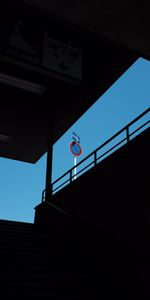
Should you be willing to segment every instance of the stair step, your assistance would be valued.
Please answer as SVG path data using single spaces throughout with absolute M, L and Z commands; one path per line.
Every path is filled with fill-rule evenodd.
M 77 269 L 73 266 L 71 266 L 72 258 L 69 259 L 70 245 L 70 241 L 67 235 L 63 239 L 61 231 L 57 235 L 53 232 L 50 234 L 36 228 L 31 224 L 16 222 L 0 221 L 0 238 L 1 242 L 0 247 L 0 280 L 2 288 L 2 292 L 4 292 L 6 296 L 18 296 L 22 299 L 31 297 L 32 298 L 58 299 L 62 300 L 79 299 L 74 291 L 75 287 L 75 281 L 77 278 L 79 269 Z

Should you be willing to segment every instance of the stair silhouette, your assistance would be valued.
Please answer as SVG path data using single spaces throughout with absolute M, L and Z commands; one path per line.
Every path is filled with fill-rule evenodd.
M 39 227 L 32 224 L 10 221 L 0 220 L 0 279 L 1 293 L 7 296 L 20 296 L 21 298 L 26 297 L 39 297 L 46 298 L 50 296 L 50 299 L 79 299 L 79 289 L 77 289 L 77 276 L 79 269 L 74 258 L 71 262 L 71 248 L 73 249 L 68 235 L 57 229 L 53 232 L 41 226 Z M 76 286 L 76 290 L 74 285 L 74 283 Z
M 1 242 L 0 263 L 0 286 L 1 294 L 8 296 L 24 299 L 36 297 L 37 298 L 65 300 L 74 299 L 86 299 L 90 296 L 90 299 L 107 299 L 113 295 L 118 299 L 133 299 L 139 295 L 145 299 L 150 296 L 149 285 L 149 274 L 150 256 L 144 254 L 130 245 L 125 241 L 117 239 L 107 232 L 103 232 L 86 224 L 75 224 L 67 229 L 53 228 L 48 230 L 44 227 L 26 223 L 7 221 L 0 221 L 0 238 Z

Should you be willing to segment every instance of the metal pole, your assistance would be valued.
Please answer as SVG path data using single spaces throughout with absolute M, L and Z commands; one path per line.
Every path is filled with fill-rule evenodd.
M 74 179 L 76 179 L 76 172 L 77 174 L 76 170 L 77 172 L 76 167 L 76 156 L 74 156 Z

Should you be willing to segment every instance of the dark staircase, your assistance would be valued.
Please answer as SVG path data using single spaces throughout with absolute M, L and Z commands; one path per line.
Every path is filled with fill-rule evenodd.
M 59 228 L 54 229 L 54 228 L 48 230 L 44 227 L 26 223 L 0 220 L 0 290 L 2 295 L 9 296 L 19 296 L 21 299 L 31 297 L 55 299 L 79 299 L 79 279 L 78 281 L 79 268 L 77 259 L 73 255 L 72 249 L 73 251 L 72 239 L 69 233 L 65 232 Z M 80 252 L 76 245 L 76 254 Z
M 47 258 L 44 254 L 45 250 L 44 246 L 46 239 L 46 234 L 37 232 L 34 229 L 34 225 L 32 224 L 18 222 L 6 221 L 0 221 L 0 232 L 1 250 L 0 255 L 1 261 L 0 274 L 1 292 L 3 291 L 4 295 L 13 295 L 22 297 L 23 296 L 40 296 L 44 297 L 48 295 L 48 287 L 49 283 L 48 278 L 48 273 Z
M 32 298 L 65 300 L 74 299 L 108 299 L 111 297 L 117 299 L 136 299 L 137 296 L 141 299 L 149 299 L 150 295 L 149 280 L 150 257 L 148 253 L 145 253 L 135 248 L 124 240 L 118 239 L 108 232 L 98 230 L 90 225 L 78 223 L 70 224 L 70 228 L 53 228 L 48 230 L 43 227 L 39 227 L 32 224 L 8 221 L 0 221 L 0 237 L 1 241 L 0 264 L 0 285 L 1 295 L 24 299 Z

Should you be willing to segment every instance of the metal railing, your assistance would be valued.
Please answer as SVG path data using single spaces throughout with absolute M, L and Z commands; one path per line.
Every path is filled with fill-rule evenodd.
M 134 124 L 144 116 L 150 112 L 149 108 L 142 113 L 132 121 L 129 123 L 115 134 L 97 148 L 77 164 L 76 165 L 76 166 L 71 168 L 61 176 L 53 182 L 51 184 L 51 188 L 52 194 L 57 193 L 55 192 L 59 190 L 64 186 L 65 186 L 73 181 L 75 177 L 76 175 L 76 177 L 80 175 L 87 169 L 93 165 L 93 167 L 97 165 L 98 161 L 99 160 L 103 158 L 118 147 L 125 142 L 128 143 L 133 135 L 142 129 L 144 130 L 144 126 L 145 128 L 150 122 L 149 120 L 145 122 L 137 128 L 130 133 L 130 127 Z M 102 154 L 98 156 L 98 151 L 103 148 L 121 134 L 123 133 L 124 131 L 126 136 Z M 80 166 L 90 158 L 92 158 L 93 156 L 92 162 L 89 163 L 80 170 L 74 175 L 74 170 L 76 167 L 76 169 Z M 68 175 L 68 177 L 69 177 L 55 188 L 54 189 L 54 185 L 59 182 Z M 44 190 L 42 194 L 42 200 L 43 202 L 45 198 L 45 194 L 46 190 Z

